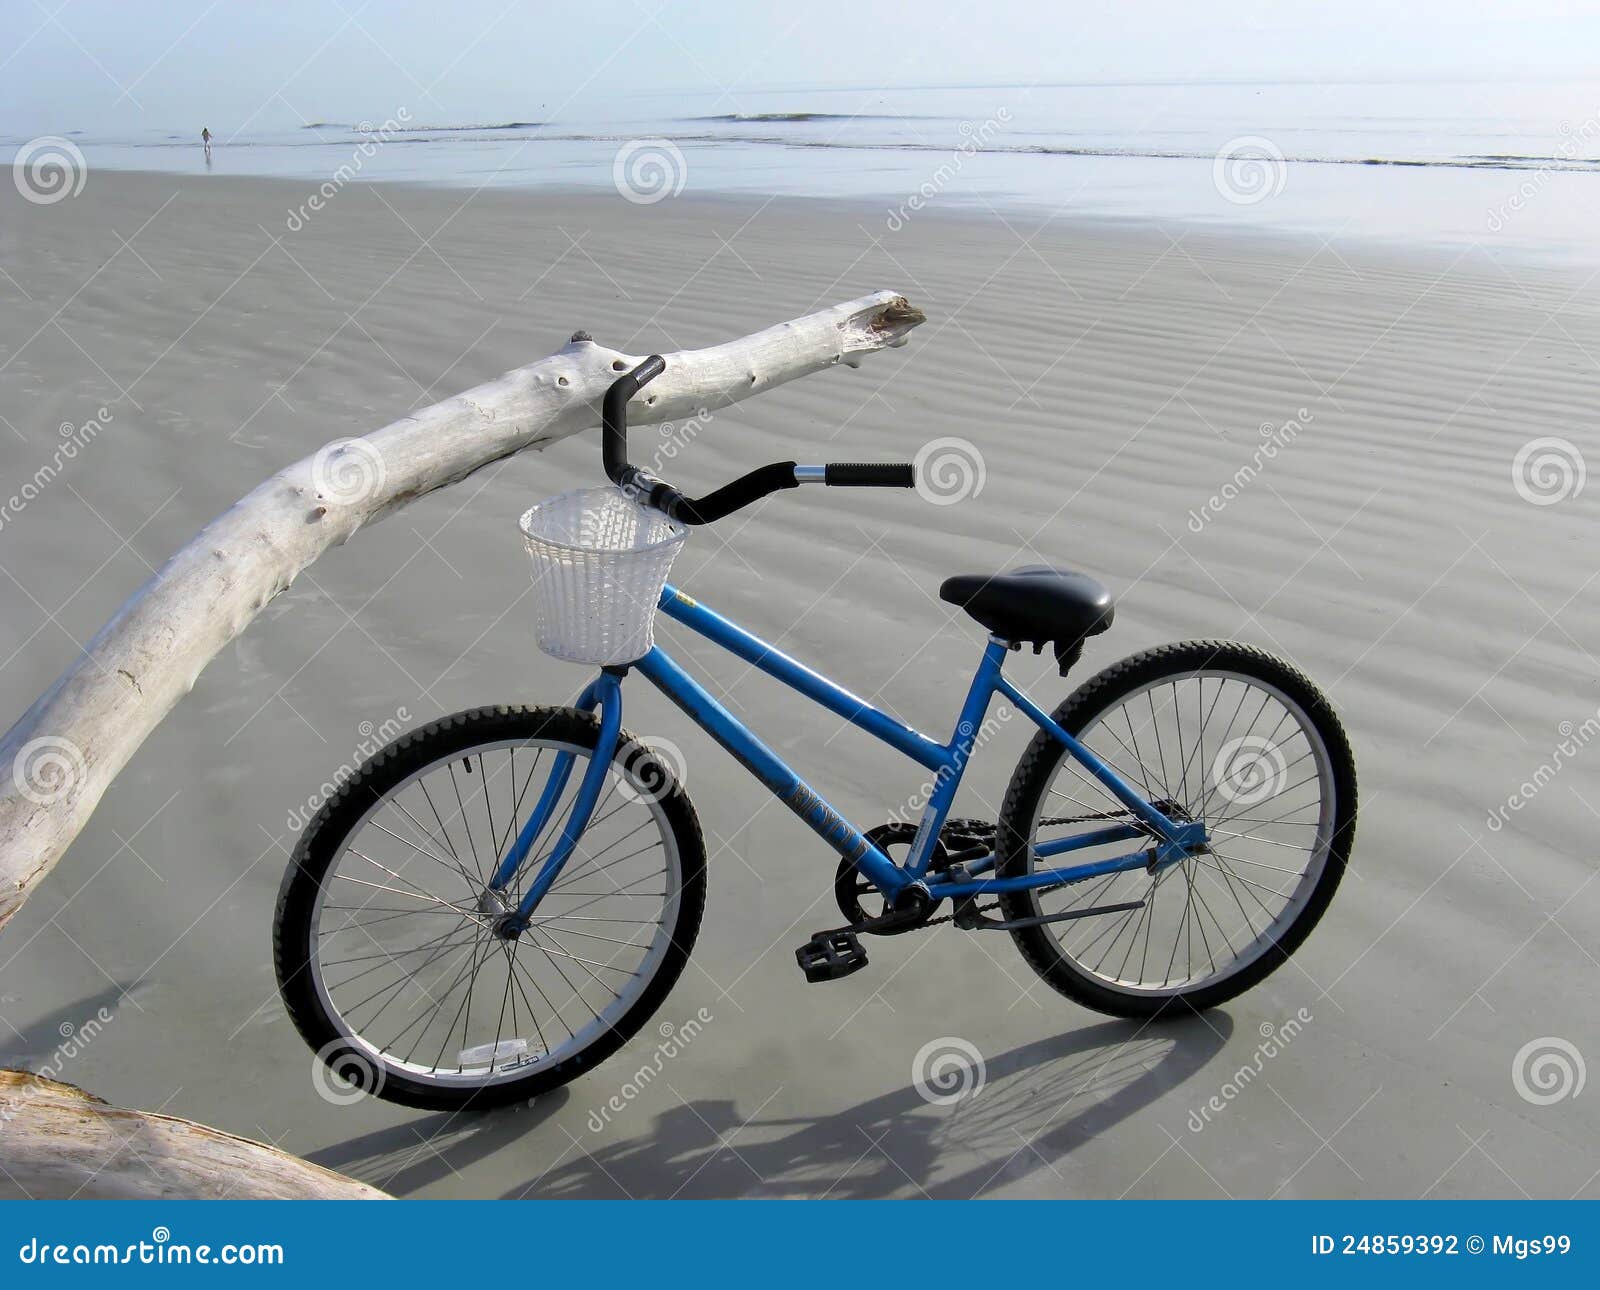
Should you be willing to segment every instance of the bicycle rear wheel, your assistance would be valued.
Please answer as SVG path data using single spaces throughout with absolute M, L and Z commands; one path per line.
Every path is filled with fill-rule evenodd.
M 1019 928 L 1011 933 L 1028 962 L 1058 991 L 1092 1008 L 1119 1016 L 1153 1016 L 1180 1002 L 1197 1010 L 1217 1005 L 1256 984 L 1289 957 L 1327 909 L 1347 863 L 1356 817 L 1355 769 L 1347 738 L 1329 702 L 1298 669 L 1258 649 L 1228 642 L 1198 641 L 1160 647 L 1119 662 L 1085 683 L 1054 714 L 1057 722 L 1172 818 L 1205 822 L 1212 850 L 1151 874 L 1142 868 L 1000 897 L 1008 920 L 1138 902 L 1139 908 Z M 1019 876 L 1034 870 L 1033 846 L 1106 826 L 1107 819 L 1081 820 L 1081 815 L 1129 814 L 1058 742 L 1039 732 L 1014 773 L 1001 813 L 999 877 Z M 1084 863 L 1137 849 L 1125 841 L 1071 853 Z
M 539 868 L 560 832 L 598 738 L 598 721 L 570 708 L 485 708 L 441 719 L 398 740 L 363 766 L 321 810 L 295 852 L 282 884 L 275 923 L 275 963 L 282 997 L 297 1028 L 322 1061 L 348 1084 L 395 1102 L 432 1109 L 486 1108 L 526 1099 L 567 1082 L 609 1056 L 650 1018 L 681 974 L 705 907 L 705 859 L 701 832 L 691 805 L 667 767 L 624 731 L 588 828 L 525 932 L 511 940 L 494 935 L 493 922 Z M 576 757 L 571 776 L 511 889 L 502 898 L 489 890 L 489 879 L 543 792 L 558 753 Z

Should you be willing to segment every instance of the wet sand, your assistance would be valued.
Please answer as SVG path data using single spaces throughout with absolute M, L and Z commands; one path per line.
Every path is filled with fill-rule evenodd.
M 94 173 L 81 195 L 43 208 L 0 190 L 0 495 L 54 464 L 44 485 L 0 524 L 0 690 L 12 721 L 126 596 L 201 525 L 282 464 L 554 350 L 577 328 L 632 351 L 705 345 L 883 286 L 902 290 L 930 316 L 904 349 L 788 386 L 713 417 L 669 468 L 696 490 L 772 458 L 905 459 L 939 437 L 967 439 L 983 457 L 982 491 L 951 507 L 868 493 L 786 493 L 687 547 L 674 581 L 925 730 L 949 728 L 983 634 L 934 595 L 945 575 L 1047 561 L 1090 570 L 1119 594 L 1116 627 L 1092 643 L 1076 680 L 1142 647 L 1184 637 L 1235 637 L 1287 654 L 1331 692 L 1355 743 L 1363 805 L 1352 869 L 1331 912 L 1288 968 L 1206 1018 L 1148 1027 L 1089 1014 L 1044 988 L 1005 937 L 936 932 L 871 942 L 871 967 L 830 986 L 805 985 L 790 951 L 832 921 L 831 854 L 656 694 L 630 686 L 628 725 L 681 747 L 712 857 L 710 905 L 692 965 L 649 1029 L 576 1085 L 517 1112 L 457 1118 L 319 1097 L 308 1053 L 279 1007 L 269 958 L 272 905 L 306 797 L 375 735 L 479 703 L 569 700 L 585 673 L 537 653 L 515 518 L 533 499 L 600 479 L 595 435 L 522 456 L 417 504 L 316 565 L 223 654 L 122 775 L 71 852 L 0 938 L 0 1062 L 44 1067 L 107 1098 L 256 1136 L 401 1194 L 473 1196 L 1595 1196 L 1600 1116 L 1594 1096 L 1552 1096 L 1530 1042 L 1557 1039 L 1595 1061 L 1597 779 L 1588 742 L 1600 697 L 1593 487 L 1574 491 L 1569 446 L 1518 453 L 1550 436 L 1596 459 L 1600 295 L 1587 272 L 1450 250 L 1397 253 L 1169 228 L 920 216 L 891 235 L 879 212 L 826 203 L 611 199 L 349 185 L 295 233 L 284 222 L 310 192 L 298 182 Z M 884 819 L 921 780 L 855 731 L 669 628 L 686 661 L 717 677 L 739 714 L 861 825 Z M 919 1050 L 954 1036 L 983 1054 L 984 1090 L 953 1106 L 929 1105 L 911 1079 Z M 956 809 L 991 818 L 1026 735 L 1015 723 L 986 749 Z M 596 1132 L 593 1116 L 656 1051 L 660 1027 L 703 1011 L 713 1020 Z M 1051 707 L 1072 685 L 1026 654 L 1013 674 Z M 1268 1057 L 1264 1037 L 1309 1014 Z

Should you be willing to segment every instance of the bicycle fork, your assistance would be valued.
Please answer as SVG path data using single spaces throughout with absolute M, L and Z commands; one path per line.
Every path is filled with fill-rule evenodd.
M 577 753 L 563 750 L 556 755 L 549 778 L 536 805 L 505 856 L 501 860 L 486 891 L 480 899 L 480 912 L 495 918 L 494 931 L 500 937 L 513 940 L 530 926 L 535 908 L 552 887 L 572 855 L 599 802 L 617 746 L 621 724 L 621 671 L 607 668 L 586 687 L 574 705 L 582 712 L 600 712 L 600 729 L 597 742 L 555 845 L 522 896 L 513 904 L 509 894 L 511 886 L 550 821 L 569 784 Z

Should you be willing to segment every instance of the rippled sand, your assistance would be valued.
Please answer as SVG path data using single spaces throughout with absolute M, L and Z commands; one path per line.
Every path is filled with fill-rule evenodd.
M 598 438 L 571 439 L 432 496 L 324 559 L 223 655 L 120 778 L 64 862 L 0 938 L 0 1062 L 50 1063 L 66 1027 L 113 1015 L 60 1073 L 103 1096 L 264 1138 L 398 1192 L 449 1195 L 1592 1195 L 1600 1122 L 1593 1095 L 1539 1103 L 1519 1095 L 1513 1064 L 1530 1041 L 1557 1037 L 1597 1061 L 1594 839 L 1600 794 L 1585 725 L 1600 705 L 1593 487 L 1577 489 L 1582 456 L 1595 463 L 1599 294 L 1585 273 L 1449 251 L 1405 255 L 1160 228 L 920 217 L 891 235 L 880 213 L 831 204 L 623 200 L 348 186 L 297 233 L 284 224 L 308 193 L 295 182 L 94 173 L 81 195 L 45 208 L 0 191 L 0 452 L 6 496 L 54 462 L 45 486 L 0 525 L 0 687 L 13 720 L 122 600 L 203 523 L 282 464 L 555 349 L 577 328 L 634 351 L 708 344 L 883 286 L 902 290 L 930 316 L 906 348 L 718 412 L 663 469 L 697 489 L 772 458 L 905 459 L 939 437 L 969 440 L 983 460 L 982 491 L 942 509 L 902 494 L 794 492 L 691 542 L 675 573 L 698 596 L 929 731 L 948 730 L 982 633 L 934 596 L 943 576 L 1044 560 L 1091 570 L 1120 595 L 1116 628 L 1091 646 L 1080 675 L 1168 638 L 1228 635 L 1286 653 L 1332 692 L 1357 747 L 1363 809 L 1351 877 L 1293 966 L 1207 1019 L 1144 1029 L 1081 1012 L 1036 981 L 1006 938 L 939 932 L 872 942 L 869 969 L 827 988 L 804 985 L 790 951 L 831 914 L 832 856 L 661 699 L 630 686 L 628 725 L 681 746 L 713 858 L 710 909 L 693 964 L 656 1020 L 715 1020 L 598 1134 L 589 1118 L 655 1050 L 650 1028 L 614 1060 L 532 1109 L 475 1120 L 325 1103 L 275 994 L 268 943 L 273 900 L 306 798 L 372 734 L 487 701 L 566 701 L 584 676 L 535 652 L 516 517 L 532 499 L 600 478 Z M 681 654 L 716 677 L 737 711 L 863 826 L 898 807 L 922 777 L 750 671 L 690 641 Z M 952 1035 L 984 1054 L 984 1092 L 953 1108 L 926 1105 L 911 1085 L 917 1051 Z M 975 771 L 959 812 L 991 815 L 1025 735 L 1009 726 Z M 1196 1133 L 1192 1117 L 1301 1008 L 1314 1018 Z M 1071 687 L 1030 655 L 1013 672 L 1050 705 Z

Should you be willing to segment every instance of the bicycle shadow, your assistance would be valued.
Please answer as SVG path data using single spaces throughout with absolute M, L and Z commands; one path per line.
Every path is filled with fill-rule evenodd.
M 50 1068 L 57 1079 L 68 1079 L 76 1055 L 87 1049 L 95 1037 L 114 1021 L 121 1010 L 134 996 L 127 987 L 113 985 L 39 1018 L 20 1031 L 7 1021 L 7 1034 L 0 1041 L 0 1067 L 38 1071 Z
M 1159 1023 L 1114 1021 L 1033 1042 L 988 1059 L 982 1091 L 953 1105 L 931 1105 L 913 1084 L 821 1119 L 747 1119 L 731 1100 L 707 1099 L 673 1108 L 657 1117 L 651 1134 L 592 1146 L 505 1194 L 503 1198 L 824 1196 L 859 1200 L 901 1195 L 970 1199 L 1048 1169 L 1054 1176 L 1042 1190 L 1057 1195 L 1073 1194 L 1057 1167 L 1074 1149 L 1138 1111 L 1198 1072 L 1224 1047 L 1234 1027 L 1226 1012 Z
M 490 1157 L 534 1131 L 566 1105 L 571 1090 L 561 1087 L 525 1105 L 484 1112 L 440 1112 L 386 1127 L 317 1150 L 305 1157 L 318 1165 L 348 1174 L 400 1197 L 411 1194 L 447 1176 L 457 1174 Z

